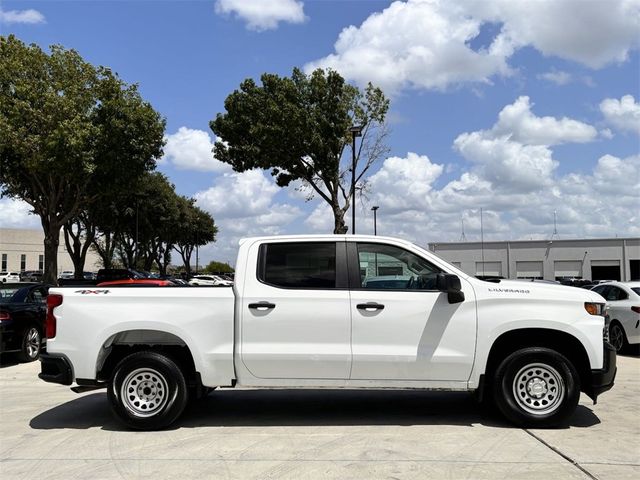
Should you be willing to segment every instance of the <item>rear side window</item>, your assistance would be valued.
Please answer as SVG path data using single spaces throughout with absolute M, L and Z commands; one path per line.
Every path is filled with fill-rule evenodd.
M 265 244 L 261 246 L 261 259 L 262 265 L 258 273 L 259 279 L 265 283 L 278 287 L 287 288 L 312 289 L 331 289 L 336 288 L 336 242 L 328 242 L 316 243 L 306 242 L 304 243 L 281 243 Z

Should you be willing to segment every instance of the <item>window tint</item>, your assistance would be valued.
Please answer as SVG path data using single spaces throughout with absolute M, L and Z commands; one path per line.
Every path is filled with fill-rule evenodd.
M 612 286 L 609 291 L 607 295 L 606 299 L 611 301 L 624 300 L 628 298 L 628 295 L 621 289 L 617 287 Z
M 30 297 L 28 301 L 36 303 L 46 303 L 46 296 L 40 289 L 36 289 L 31 292 L 31 293 Z
M 598 286 L 591 289 L 602 296 L 606 299 L 606 292 L 608 291 L 609 287 L 607 286 Z
M 380 244 L 358 243 L 358 254 L 361 276 L 361 288 L 381 290 L 434 290 L 436 285 L 436 275 L 442 271 L 426 260 L 412 253 L 398 247 Z
M 261 273 L 260 280 L 275 286 L 287 288 L 322 288 L 326 289 L 335 288 L 336 284 L 336 246 L 334 242 L 326 243 L 306 243 L 287 243 L 267 244 L 263 246 L 264 266 Z

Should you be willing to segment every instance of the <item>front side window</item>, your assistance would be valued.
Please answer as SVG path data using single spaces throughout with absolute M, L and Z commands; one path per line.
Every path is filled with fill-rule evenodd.
M 401 248 L 389 245 L 370 243 L 358 243 L 358 258 L 360 266 L 360 274 L 361 288 L 381 290 L 436 290 L 436 275 L 442 271 L 426 260 Z
M 624 300 L 628 298 L 628 295 L 621 289 L 617 287 L 611 287 L 611 289 L 608 294 L 606 298 L 607 298 L 607 300 L 613 301 Z
M 266 244 L 261 247 L 262 267 L 258 278 L 265 283 L 278 287 L 287 288 L 313 289 L 317 288 L 324 289 L 331 289 L 336 288 L 336 247 L 335 242 L 316 243 L 306 242 L 304 243 L 280 243 Z

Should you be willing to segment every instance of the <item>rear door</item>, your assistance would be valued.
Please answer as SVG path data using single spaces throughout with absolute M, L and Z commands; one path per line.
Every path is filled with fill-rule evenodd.
M 247 272 L 241 304 L 241 358 L 244 365 L 254 377 L 274 379 L 348 379 L 351 362 L 351 325 L 348 283 L 346 268 L 346 250 L 344 241 L 274 242 L 251 246 L 248 265 L 259 265 L 256 272 Z
M 450 304 L 446 293 L 435 290 L 435 277 L 443 270 L 419 255 L 398 246 L 381 243 L 347 242 L 349 259 L 351 286 L 352 344 L 353 355 L 351 379 L 388 380 L 432 380 L 467 381 L 472 368 L 475 353 L 476 319 L 475 297 L 471 286 L 461 279 L 465 300 L 460 303 Z

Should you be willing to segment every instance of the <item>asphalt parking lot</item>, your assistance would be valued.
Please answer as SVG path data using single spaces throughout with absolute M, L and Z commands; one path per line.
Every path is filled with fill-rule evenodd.
M 104 390 L 77 395 L 65 387 L 38 381 L 39 363 L 6 366 L 0 369 L 0 479 L 130 479 L 146 478 L 322 479 L 329 478 L 462 479 L 609 479 L 640 478 L 640 357 L 619 356 L 616 387 L 601 396 L 596 406 L 584 395 L 568 429 L 527 431 L 509 426 L 497 416 L 480 408 L 469 394 L 412 391 L 220 390 L 191 406 L 174 429 L 160 432 L 128 432 L 111 418 Z

